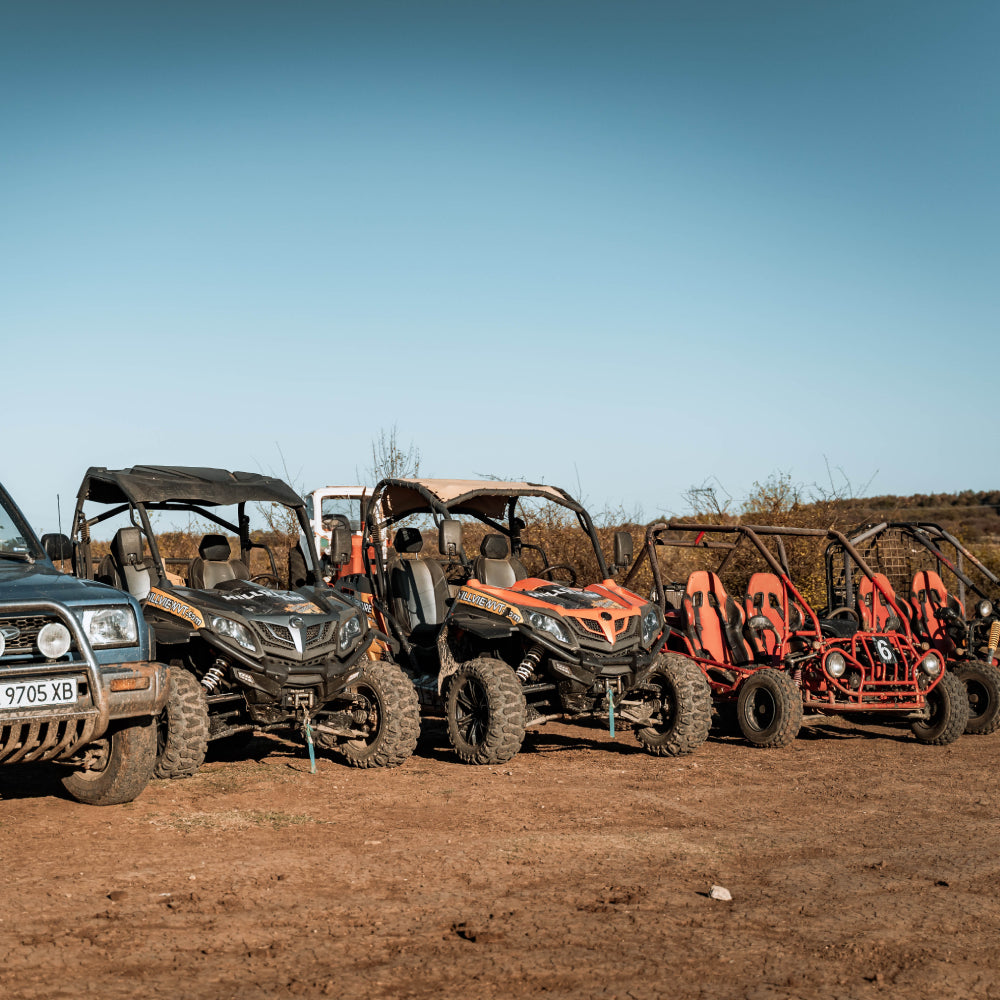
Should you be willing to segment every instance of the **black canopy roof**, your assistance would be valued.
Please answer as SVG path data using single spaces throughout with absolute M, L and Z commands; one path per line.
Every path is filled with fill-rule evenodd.
M 111 504 L 126 502 L 147 503 L 167 502 L 194 503 L 204 506 L 232 505 L 247 501 L 276 502 L 295 507 L 303 505 L 303 500 L 290 486 L 278 479 L 253 473 L 208 468 L 157 466 L 136 466 L 123 470 L 111 470 L 101 467 L 92 467 L 87 471 L 78 495 L 80 500 Z

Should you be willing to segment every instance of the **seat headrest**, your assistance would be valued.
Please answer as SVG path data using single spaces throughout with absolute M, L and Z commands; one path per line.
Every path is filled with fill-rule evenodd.
M 205 561 L 228 561 L 231 553 L 230 543 L 226 537 L 218 534 L 207 534 L 202 539 L 199 545 L 199 554 Z
M 143 547 L 141 530 L 135 526 L 119 528 L 112 541 L 112 549 L 115 557 L 121 565 L 137 566 L 143 564 Z
M 489 559 L 506 559 L 509 553 L 509 547 L 507 538 L 503 535 L 494 533 L 485 535 L 481 543 L 480 552 L 483 557 Z
M 399 528 L 394 538 L 393 547 L 397 553 L 417 553 L 422 549 L 423 543 L 423 539 L 419 530 L 412 527 Z

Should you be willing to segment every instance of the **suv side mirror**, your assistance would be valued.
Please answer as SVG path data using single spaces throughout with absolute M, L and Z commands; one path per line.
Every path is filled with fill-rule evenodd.
M 462 549 L 462 522 L 452 519 L 443 519 L 439 526 L 439 552 L 443 555 L 453 558 L 457 557 Z
M 41 541 L 44 549 L 49 558 L 53 561 L 68 560 L 73 558 L 73 546 L 66 534 L 56 533 L 43 534 Z
M 339 524 L 333 527 L 331 541 L 328 555 L 331 562 L 335 565 L 343 565 L 351 559 L 353 544 L 352 532 Z
M 631 563 L 633 556 L 633 540 L 631 534 L 625 531 L 616 531 L 614 535 L 613 549 L 615 569 L 623 569 Z

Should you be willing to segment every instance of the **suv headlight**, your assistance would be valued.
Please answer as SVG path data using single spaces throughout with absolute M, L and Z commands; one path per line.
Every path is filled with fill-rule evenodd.
M 362 628 L 360 619 L 356 616 L 352 616 L 341 626 L 338 632 L 338 646 L 341 652 L 346 651 L 349 647 L 361 634 Z
M 648 646 L 662 629 L 662 618 L 658 607 L 653 606 L 646 610 L 642 615 L 641 628 L 641 641 L 643 646 Z
M 987 600 L 981 600 L 977 606 L 977 613 L 982 618 L 987 618 L 993 613 L 993 605 L 991 601 Z
M 211 628 L 219 634 L 231 639 L 248 650 L 256 652 L 256 646 L 248 629 L 240 623 L 224 617 L 215 616 L 210 619 Z
M 132 607 L 120 606 L 116 607 L 80 609 L 73 611 L 93 648 L 136 645 L 138 641 L 138 631 L 136 619 Z
M 562 624 L 552 617 L 533 611 L 528 613 L 527 618 L 528 622 L 532 627 L 545 632 L 551 635 L 560 642 L 567 644 L 570 642 L 568 634 Z

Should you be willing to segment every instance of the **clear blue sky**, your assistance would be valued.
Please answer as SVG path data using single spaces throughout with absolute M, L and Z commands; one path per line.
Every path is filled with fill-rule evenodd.
M 735 497 L 776 471 L 801 482 L 826 481 L 827 462 L 869 493 L 994 489 L 1000 266 L 999 5 L 993 2 L 688 2 L 220 3 L 42 3 L 4 4 L 0 21 L 0 346 L 4 437 L 0 475 L 39 530 L 53 530 L 57 492 L 65 512 L 87 466 L 174 463 L 282 472 L 282 457 L 300 487 L 354 479 L 380 426 L 419 446 L 426 475 L 531 477 L 581 490 L 592 505 L 640 505 L 647 516 L 683 509 L 682 491 L 715 477 Z

